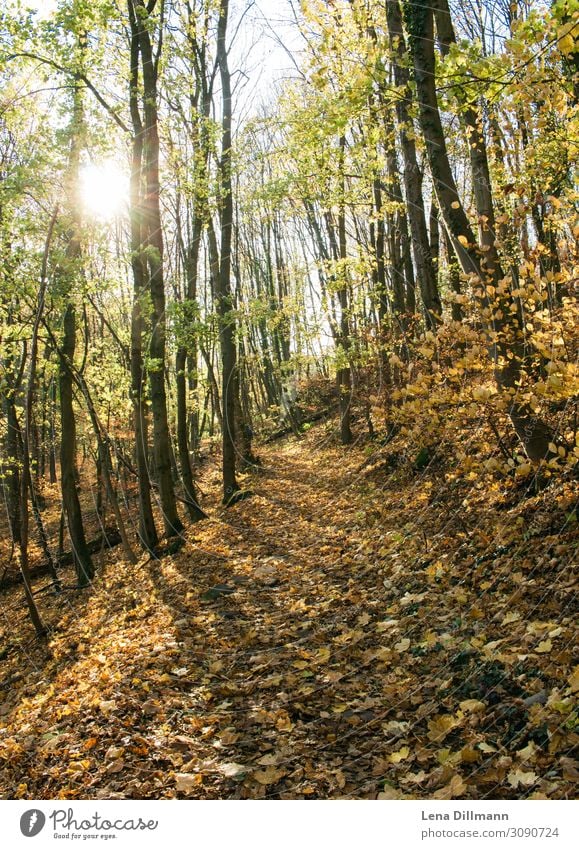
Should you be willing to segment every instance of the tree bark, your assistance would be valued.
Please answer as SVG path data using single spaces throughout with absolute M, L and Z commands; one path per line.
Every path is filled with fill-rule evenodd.
M 463 271 L 472 278 L 476 297 L 490 338 L 490 350 L 495 366 L 495 379 L 498 387 L 508 400 L 508 411 L 515 430 L 530 459 L 537 462 L 547 456 L 552 435 L 546 424 L 534 414 L 527 403 L 518 398 L 525 352 L 515 320 L 509 316 L 516 314 L 516 306 L 504 282 L 494 243 L 494 237 L 488 221 L 480 220 L 482 257 L 457 190 L 449 159 L 437 101 L 436 89 L 433 6 L 419 6 L 407 2 L 405 6 L 415 75 L 421 128 L 425 141 L 430 168 L 441 213 Z M 492 204 L 489 181 L 479 169 L 484 168 L 483 151 L 479 146 L 476 158 L 471 157 L 473 183 L 482 178 L 482 184 L 478 189 L 478 203 Z M 477 145 L 477 131 L 473 129 L 471 143 Z
M 144 197 L 142 205 L 148 276 L 148 286 L 152 304 L 148 371 L 153 424 L 153 440 L 155 471 L 163 516 L 165 537 L 177 536 L 183 529 L 183 525 L 178 515 L 172 474 L 170 434 L 168 419 L 165 379 L 166 349 L 166 307 L 163 264 L 164 246 L 160 206 L 157 74 L 159 55 L 154 57 L 150 32 L 150 15 L 157 3 L 151 2 L 146 6 L 143 0 L 133 0 L 139 49 L 141 58 L 143 91 L 143 130 L 144 134 L 143 163 Z
M 67 182 L 67 201 L 70 220 L 65 253 L 65 265 L 59 270 L 65 286 L 65 302 L 63 322 L 63 338 L 59 353 L 59 383 L 61 430 L 60 456 L 62 500 L 76 565 L 79 587 L 86 587 L 94 576 L 94 567 L 86 542 L 82 514 L 78 492 L 78 472 L 76 464 L 76 424 L 73 403 L 73 385 L 70 366 L 74 361 L 76 342 L 76 311 L 71 297 L 75 282 L 79 279 L 81 252 L 80 231 L 81 221 L 78 191 L 80 159 L 84 118 L 81 89 L 76 88 L 74 94 L 70 149 Z M 81 36 L 81 52 L 87 49 Z M 77 75 L 75 82 L 80 82 Z
M 436 327 L 436 317 L 441 315 L 442 309 L 428 235 L 428 231 L 422 191 L 422 175 L 418 162 L 413 130 L 413 123 L 409 108 L 412 102 L 412 95 L 410 87 L 410 75 L 407 65 L 406 58 L 408 53 L 402 25 L 402 16 L 398 2 L 386 2 L 387 23 L 391 48 L 395 55 L 394 72 L 394 84 L 401 89 L 401 94 L 396 99 L 396 115 L 398 131 L 404 166 L 403 174 L 407 213 L 411 232 L 413 253 L 419 290 L 425 311 L 428 326 Z
M 338 290 L 338 298 L 340 306 L 340 337 L 341 355 L 346 361 L 338 371 L 338 386 L 340 406 L 340 435 L 342 444 L 346 445 L 352 443 L 351 416 L 352 394 L 352 375 L 350 359 L 350 339 L 349 296 L 348 276 L 346 267 L 347 255 L 346 226 L 345 199 L 345 136 L 341 135 L 339 142 L 340 191 L 338 217 L 338 240 L 339 258 L 342 264 L 340 275 L 341 286 Z
M 240 490 L 235 473 L 235 395 L 236 383 L 235 379 L 236 363 L 235 323 L 231 288 L 231 255 L 233 216 L 233 205 L 231 171 L 232 119 L 232 106 L 231 83 L 226 44 L 229 4 L 228 0 L 221 0 L 218 24 L 217 53 L 222 89 L 222 146 L 220 162 L 221 192 L 220 224 L 221 234 L 221 249 L 217 279 L 217 309 L 219 318 L 222 366 L 222 415 L 223 419 L 222 436 L 223 454 L 222 458 L 223 502 L 227 504 L 235 500 L 235 494 Z
M 132 2 L 128 0 L 128 5 L 131 27 L 129 99 L 133 136 L 132 140 L 130 194 L 130 229 L 131 263 L 133 279 L 133 299 L 131 315 L 131 340 L 130 361 L 135 457 L 138 476 L 139 537 L 144 548 L 151 552 L 159 542 L 152 509 L 150 473 L 148 459 L 149 442 L 148 437 L 148 419 L 145 400 L 145 375 L 143 359 L 143 311 L 145 291 L 146 269 L 143 254 L 143 217 L 141 205 L 142 187 L 143 129 L 138 102 L 139 72 L 139 50 L 137 29 Z

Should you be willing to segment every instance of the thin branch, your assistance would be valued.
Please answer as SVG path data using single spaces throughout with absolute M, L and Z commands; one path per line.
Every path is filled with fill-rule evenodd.
M 92 93 L 103 108 L 107 111 L 110 116 L 125 133 L 131 135 L 131 131 L 110 105 L 84 73 L 78 73 L 76 78 L 84 83 Z M 5 60 L 7 62 L 13 59 L 20 58 L 28 58 L 50 66 L 59 71 L 66 74 L 70 74 L 72 72 L 64 66 L 47 57 L 43 57 L 31 52 L 23 52 L 8 55 Z

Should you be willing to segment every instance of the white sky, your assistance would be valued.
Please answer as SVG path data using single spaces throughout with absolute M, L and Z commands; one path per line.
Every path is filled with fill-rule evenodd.
M 299 46 L 299 37 L 293 24 L 293 6 L 299 6 L 299 0 L 237 0 L 233 1 L 230 12 L 230 39 L 233 34 L 241 12 L 249 6 L 235 40 L 231 53 L 230 69 L 233 73 L 240 66 L 248 77 L 245 87 L 244 101 L 253 91 L 253 100 L 259 100 L 267 97 L 274 83 L 282 78 L 295 75 L 295 68 L 287 53 L 287 49 L 297 50 Z M 57 6 L 57 0 L 22 0 L 25 7 L 36 9 L 41 18 L 48 17 Z
M 299 10 L 299 0 L 231 0 L 229 30 L 229 41 L 234 38 L 230 51 L 230 69 L 233 75 L 234 113 L 234 122 L 237 128 L 250 118 L 260 114 L 262 105 L 273 99 L 279 83 L 285 78 L 296 76 L 297 71 L 288 50 L 295 56 L 303 45 L 295 22 L 294 8 Z M 36 9 L 40 18 L 47 18 L 56 8 L 59 0 L 22 0 L 22 6 Z M 238 22 L 243 14 L 241 25 L 237 28 Z
M 51 12 L 56 8 L 56 0 L 26 0 L 24 5 L 29 8 L 37 9 L 41 17 L 47 16 Z

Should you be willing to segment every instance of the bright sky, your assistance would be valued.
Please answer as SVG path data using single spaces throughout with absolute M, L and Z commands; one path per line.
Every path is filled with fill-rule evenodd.
M 240 102 L 236 104 L 244 113 L 256 111 L 260 101 L 269 99 L 276 82 L 286 77 L 295 75 L 296 71 L 287 50 L 297 51 L 300 46 L 299 37 L 294 24 L 294 8 L 299 8 L 299 0 L 233 0 L 230 11 L 230 38 L 234 34 L 241 13 L 247 9 L 231 50 L 230 69 L 234 72 L 236 68 L 241 68 L 246 77 L 238 79 L 237 94 Z M 47 17 L 57 6 L 57 0 L 23 0 L 23 5 L 37 10 L 40 17 Z
M 296 75 L 297 71 L 287 50 L 295 52 L 300 48 L 299 35 L 295 27 L 293 7 L 300 4 L 297 0 L 232 0 L 230 15 L 230 39 L 235 37 L 230 53 L 230 69 L 233 73 L 235 122 L 238 126 L 250 117 L 260 113 L 260 106 L 273 98 L 278 83 L 283 79 Z M 126 179 L 122 177 L 114 163 L 107 162 L 86 166 L 83 172 L 83 193 L 88 211 L 97 218 L 110 219 L 123 212 L 127 192 Z M 23 0 L 23 6 L 36 9 L 40 17 L 48 17 L 58 4 L 56 0 Z M 244 10 L 246 10 L 238 30 L 238 23 Z
M 24 5 L 30 8 L 37 9 L 42 17 L 47 15 L 55 9 L 57 4 L 55 0 L 26 0 Z

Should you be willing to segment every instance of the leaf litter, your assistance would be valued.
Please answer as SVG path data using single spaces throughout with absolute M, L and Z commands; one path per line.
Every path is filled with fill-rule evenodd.
M 488 483 L 463 484 L 439 467 L 416 478 L 400 469 L 389 475 L 365 462 L 362 449 L 337 447 L 320 426 L 301 440 L 262 450 L 265 473 L 252 478 L 253 497 L 228 510 L 213 504 L 210 520 L 188 528 L 181 550 L 160 560 L 142 558 L 136 566 L 103 554 L 96 582 L 89 592 L 41 597 L 51 632 L 46 648 L 30 639 L 29 625 L 5 615 L 3 639 L 9 648 L 1 663 L 3 701 L 0 706 L 0 791 L 3 798 L 207 798 L 568 798 L 578 777 L 576 698 L 579 670 L 573 659 L 574 631 L 570 567 L 577 541 L 576 527 L 563 522 L 570 496 L 565 489 L 513 502 L 510 492 L 489 491 Z M 17 602 L 19 589 L 5 593 L 6 609 Z

